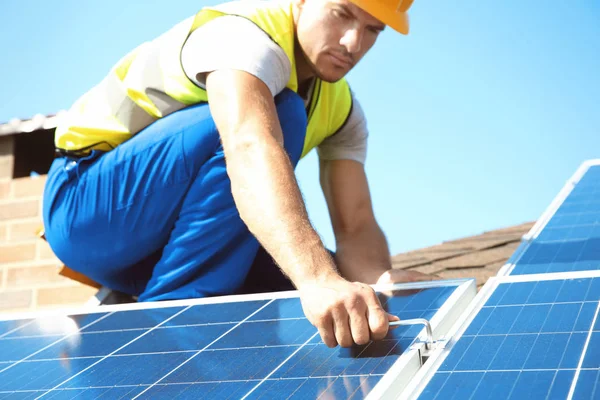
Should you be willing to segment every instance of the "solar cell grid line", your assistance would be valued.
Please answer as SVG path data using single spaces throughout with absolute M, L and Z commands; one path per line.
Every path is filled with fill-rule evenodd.
M 115 354 L 129 345 L 140 339 L 146 335 L 153 331 L 162 325 L 175 318 L 193 306 L 190 305 L 185 308 L 152 328 L 134 339 L 131 342 L 127 343 L 103 358 L 81 371 L 77 374 L 64 381 L 57 385 L 53 388 L 49 390 L 46 394 L 51 392 L 56 389 L 68 382 L 76 376 L 86 371 L 90 368 L 106 359 Z M 173 372 L 188 362 L 202 352 L 202 349 L 180 364 L 173 370 L 170 372 Z M 253 313 L 247 316 L 245 320 L 249 318 L 263 308 L 267 306 L 270 302 L 268 302 L 260 308 Z M 150 386 L 135 397 L 136 399 L 141 394 L 142 394 L 153 386 Z M 37 398 L 42 398 L 45 394 L 43 394 Z M 237 325 L 230 329 L 231 330 L 235 329 Z M 240 325 L 244 320 L 240 322 L 237 324 Z M 209 343 L 205 348 L 211 345 Z M 223 336 L 227 334 L 227 332 L 222 335 Z M 219 338 L 215 339 L 216 342 Z
M 544 228 L 550 219 L 554 216 L 557 211 L 578 184 L 584 180 L 586 174 L 591 173 L 593 179 L 600 177 L 600 159 L 594 159 L 583 162 L 570 179 L 565 184 L 529 232 L 523 237 L 527 241 L 535 240 L 539 234 Z
M 276 367 L 264 378 L 259 382 L 242 397 L 242 400 L 246 399 L 260 387 L 266 381 L 281 368 L 285 364 L 318 335 L 318 331 L 299 347 L 282 362 Z
M 77 373 L 71 376 L 67 379 L 55 386 L 45 393 L 36 398 L 41 398 L 57 389 L 77 376 L 83 373 L 109 357 L 128 345 L 138 340 L 169 320 L 175 317 L 185 311 L 189 306 L 181 310 L 172 316 L 168 319 L 151 328 L 122 346 L 110 354 L 105 356 L 88 366 L 83 369 Z
M 153 392 L 153 395 L 164 395 L 165 389 L 171 390 L 174 388 L 168 384 L 185 383 L 191 384 L 190 385 L 191 390 L 197 389 L 201 386 L 192 382 L 181 382 L 182 377 L 188 376 L 192 374 L 204 376 L 211 371 L 202 371 L 203 367 L 212 363 L 220 363 L 219 359 L 223 357 L 212 357 L 211 353 L 219 352 L 220 349 L 207 349 L 204 353 L 204 360 L 198 362 L 197 365 L 192 365 L 185 373 L 177 374 L 179 375 L 174 377 L 168 376 L 167 378 L 170 382 L 166 382 L 167 386 L 161 389 L 160 394 Z M 299 317 L 303 316 L 302 309 L 298 298 L 290 298 L 288 299 L 279 299 L 277 303 L 273 303 L 272 306 L 278 306 L 274 307 L 266 308 L 245 324 L 246 328 L 254 324 L 255 325 L 264 318 L 273 318 L 273 311 L 280 309 L 279 306 L 283 307 L 281 314 L 287 317 Z M 302 341 L 298 342 L 299 345 L 305 345 L 313 340 L 315 343 L 311 343 L 311 348 L 313 351 L 317 347 L 324 347 L 324 345 L 315 345 L 319 341 L 315 341 L 316 336 L 317 330 L 304 319 L 306 325 L 311 326 L 310 335 Z M 253 384 L 247 388 L 247 391 L 252 389 L 260 382 L 266 382 L 265 378 L 256 380 L 252 383 L 249 378 L 255 376 L 254 371 L 250 373 L 242 371 L 238 371 L 238 377 L 242 374 L 247 374 L 242 378 L 250 380 L 247 381 Z M 314 351 L 310 353 L 313 358 L 316 356 L 316 360 L 321 360 L 325 365 L 329 361 L 328 357 L 336 350 L 330 350 L 330 352 L 326 354 L 322 352 L 315 353 Z M 443 294 L 439 292 L 434 293 L 434 296 L 427 296 L 429 293 L 422 292 L 426 295 L 421 296 L 427 305 L 432 305 L 435 301 L 439 297 Z M 241 331 L 237 338 L 232 339 L 234 344 L 238 340 L 244 340 L 249 336 L 254 336 L 248 334 L 242 335 L 244 326 L 237 329 Z M 409 308 L 410 300 L 394 305 L 395 309 L 404 309 Z M 220 364 L 216 368 L 223 374 L 228 374 L 229 366 Z M 284 364 L 279 362 L 273 365 L 274 371 L 266 370 L 265 376 L 270 376 L 277 372 L 276 366 L 279 365 Z M 306 390 L 307 386 L 311 386 L 300 380 L 300 386 L 303 388 L 298 387 L 297 389 Z M 238 352 L 247 351 L 248 347 L 244 348 L 240 348 Z M 273 381 L 279 381 L 286 378 L 278 378 Z M 323 359 L 318 357 L 323 355 L 327 356 Z M 236 335 L 230 334 L 228 338 L 236 336 Z M 243 361 L 249 359 L 244 355 Z M 243 392 L 241 395 L 235 398 L 243 397 Z M 303 349 L 301 346 L 296 352 Z M 219 347 L 219 342 L 214 347 Z M 264 336 L 265 332 L 264 330 L 261 335 Z M 227 385 L 231 386 L 230 380 Z M 203 391 L 202 395 L 207 396 Z M 222 343 L 226 339 L 221 339 Z M 226 384 L 224 380 L 221 384 Z M 187 395 L 192 392 L 187 391 Z M 272 385 L 271 381 L 267 384 Z M 248 395 L 252 396 L 254 392 Z M 224 379 L 227 377 L 222 377 L 220 378 Z M 288 354 L 292 352 L 289 350 Z M 319 388 L 312 388 L 317 390 Z M 153 397 L 151 394 L 149 398 Z M 228 347 L 226 346 L 220 346 L 221 347 Z M 283 362 L 283 359 L 279 360 Z M 203 386 L 207 386 L 204 383 Z M 291 322 L 295 322 L 290 320 L 289 320 Z
M 96 323 L 109 316 L 109 314 L 104 315 L 100 315 L 82 327 L 77 327 L 64 335 L 60 330 L 54 335 L 49 335 L 50 339 L 46 345 L 38 349 L 31 352 L 29 349 L 22 349 L 29 355 L 24 355 L 10 364 L 3 367 L 0 363 L 0 374 L 33 357 L 49 348 L 58 344 L 72 337 L 82 330 L 94 325 Z M 7 354 L 7 347 L 12 345 L 10 335 L 14 335 L 18 338 L 18 333 L 34 325 L 30 322 L 8 332 L 1 338 L 0 347 L 2 350 L 0 357 L 0 361 L 4 361 Z M 69 321 L 73 321 L 70 318 Z
M 200 350 L 195 353 L 165 375 L 134 397 L 135 400 L 154 387 L 154 386 L 162 381 L 189 362 L 191 361 L 201 353 L 213 344 L 217 342 L 224 337 L 229 333 L 259 312 L 273 302 L 275 300 L 271 300 L 260 308 L 249 315 L 244 319 L 217 338 Z
M 30 325 L 36 321 L 32 319 L 27 321 L 18 321 L 20 322 L 12 321 L 0 321 L 0 339 L 11 334 L 16 331 L 20 330 L 22 328 L 26 325 Z
M 462 318 L 449 333 L 452 338 L 446 347 L 433 353 L 401 398 L 425 400 L 437 399 L 589 399 L 600 395 L 597 382 L 600 377 L 600 322 L 597 317 L 600 309 L 600 271 L 580 271 L 569 273 L 526 275 L 492 278 L 482 289 Z
M 423 329 L 419 327 L 399 327 L 384 340 L 372 343 L 365 347 L 347 350 L 326 348 L 316 335 L 316 329 L 305 319 L 297 292 L 256 296 L 231 296 L 220 298 L 98 307 L 91 308 L 86 317 L 99 319 L 97 323 L 80 331 L 78 340 L 53 346 L 0 375 L 0 395 L 19 398 L 67 398 L 104 396 L 108 398 L 135 397 L 146 391 L 139 397 L 234 398 L 311 398 L 323 395 L 338 398 L 362 398 L 381 389 L 390 372 L 404 376 L 406 371 L 397 368 L 403 359 L 419 359 L 412 343 Z M 460 309 L 472 299 L 475 292 L 473 280 L 460 280 L 394 285 L 394 293 L 381 299 L 387 309 L 403 318 L 425 317 L 431 320 L 436 332 L 447 331 L 448 320 L 456 319 Z M 37 323 L 24 325 L 18 337 L 4 338 L 0 341 L 14 340 L 24 348 L 32 341 L 48 340 L 52 338 L 40 331 Z M 296 350 L 296 355 L 287 363 L 281 363 Z M 202 349 L 206 349 L 190 361 L 190 357 Z M 1 365 L 12 364 L 10 360 Z
M 140 303 L 131 305 L 127 305 L 125 308 L 132 308 L 130 309 L 124 309 L 124 306 L 117 306 L 95 307 L 88 310 L 92 313 L 89 315 L 94 315 L 99 314 L 97 309 L 103 309 L 103 311 L 119 311 L 112 315 L 111 324 L 116 324 L 117 327 L 125 327 L 130 328 L 134 327 L 141 328 L 147 328 L 155 326 L 157 323 L 165 320 L 164 315 L 159 315 L 160 319 L 155 321 L 155 318 L 151 318 L 148 320 L 147 316 L 141 319 L 139 314 L 135 319 L 130 315 L 128 315 L 124 318 L 119 318 L 126 314 L 145 312 L 151 311 L 154 314 L 158 313 L 161 314 L 160 311 L 173 309 L 180 310 L 184 308 L 175 306 L 184 306 L 186 302 L 177 301 L 173 301 L 168 303 L 170 304 L 164 304 L 168 302 L 165 302 L 158 304 L 150 304 Z M 7 380 L 7 375 L 2 375 L 0 378 L 0 395 L 6 394 L 6 382 L 10 382 L 10 376 Z M 214 322 L 223 316 L 214 313 L 206 313 Z M 84 359 L 90 357 L 72 357 L 71 360 L 73 362 L 79 362 Z M 50 363 L 45 363 L 52 367 L 58 367 L 58 365 L 53 365 L 58 363 L 61 360 L 55 359 L 57 360 L 47 360 L 49 361 L 53 361 L 54 364 Z M 38 392 L 44 392 L 48 389 L 51 389 L 51 387 L 41 387 L 37 386 Z M 41 358 L 33 361 L 37 361 L 30 364 L 32 365 L 40 365 L 44 364 L 39 361 L 45 357 L 39 357 Z M 212 306 L 215 301 L 210 299 L 206 299 L 205 303 L 207 303 L 208 307 Z M 85 332 L 80 336 L 85 337 L 92 336 L 87 333 L 104 333 L 102 332 Z M 244 310 L 244 306 L 237 306 L 236 311 L 242 310 L 242 313 Z M 81 345 L 74 350 L 81 352 Z M 90 351 L 89 340 L 87 340 L 88 345 L 87 351 Z M 119 332 L 113 329 L 105 332 Z M 47 372 L 50 368 L 44 368 L 43 372 Z M 90 364 L 84 364 L 81 368 L 82 369 Z M 170 311 L 166 313 L 171 315 L 174 313 Z M 263 301 L 259 304 L 266 304 L 266 301 Z M 69 360 L 69 358 L 65 359 L 63 355 L 61 358 L 65 360 Z M 58 378 L 55 376 L 51 376 L 52 379 Z M 170 321 L 165 321 L 165 326 Z M 110 328 L 111 326 L 110 324 L 105 327 Z M 112 350 L 118 346 L 115 346 L 109 350 Z M 15 374 L 13 374 L 12 378 L 15 379 Z M 75 373 L 80 370 L 75 369 Z M 12 390 L 19 389 L 13 387 Z M 53 348 L 54 352 L 56 353 L 56 349 Z M 98 359 L 98 357 L 95 357 L 94 360 Z M 253 308 L 256 310 L 257 306 Z M 53 368 L 55 369 L 61 369 L 60 368 Z M 46 314 L 45 312 L 40 314 Z M 206 320 L 207 316 L 204 316 Z M 83 342 L 87 342 L 84 339 Z M 108 355 L 108 352 L 104 353 Z M 143 313 L 141 316 L 144 317 Z M 30 317 L 32 315 L 27 315 Z M 247 302 L 246 304 L 251 302 Z M 175 319 L 177 320 L 177 316 Z M 106 345 L 104 342 L 104 346 Z
M 365 396 L 376 399 L 393 398 L 403 385 L 402 378 L 410 380 L 410 368 L 419 368 L 420 358 L 413 348 L 414 337 L 421 332 L 421 328 L 412 327 L 403 335 L 397 335 L 407 339 L 396 341 L 392 340 L 373 342 L 365 349 L 353 349 L 359 356 L 350 356 L 350 362 L 341 362 L 343 349 L 334 350 L 328 349 L 323 345 L 308 344 L 293 358 L 259 387 L 257 392 L 252 393 L 248 398 L 316 398 L 320 395 L 330 398 L 361 398 Z M 416 295 L 402 305 L 392 305 L 390 309 L 419 309 Z M 367 360 L 380 350 L 382 350 L 381 355 L 389 355 L 378 365 L 371 363 L 372 359 L 363 364 L 361 360 L 364 353 Z M 443 331 L 442 324 L 439 317 L 444 312 L 441 310 L 431 319 L 436 321 L 436 330 Z M 421 298 L 424 304 L 435 304 L 437 295 L 433 292 L 429 299 L 426 295 Z M 291 389 L 288 379 L 299 378 Z M 458 305 L 460 303 L 447 298 L 448 304 Z M 451 295 L 459 297 L 460 288 Z M 318 391 L 318 386 L 327 383 L 331 385 L 322 387 Z M 404 299 L 393 297 L 389 300 Z M 323 382 L 325 377 L 332 380 Z M 410 363 L 417 363 L 416 367 Z
M 573 176 L 566 184 L 532 229 L 524 236 L 524 240 L 506 266 L 499 271 L 497 276 L 562 272 L 584 270 L 600 270 L 600 160 L 591 160 L 582 164 Z
M 568 400 L 572 400 L 577 386 L 579 376 L 580 376 L 583 364 L 585 360 L 587 352 L 593 333 L 595 327 L 598 319 L 598 314 L 600 310 L 600 302 L 599 300 L 594 317 L 590 326 L 589 332 L 579 361 L 575 375 L 568 394 Z

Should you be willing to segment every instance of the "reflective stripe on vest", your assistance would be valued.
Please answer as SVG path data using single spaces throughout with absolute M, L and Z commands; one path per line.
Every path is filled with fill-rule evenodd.
M 191 105 L 207 101 L 206 91 L 199 87 L 186 76 L 180 61 L 181 52 L 186 40 L 192 32 L 213 19 L 225 15 L 235 15 L 249 19 L 271 37 L 284 51 L 289 58 L 292 72 L 286 87 L 297 92 L 298 87 L 294 54 L 294 28 L 291 3 L 244 0 L 203 9 L 194 16 L 185 20 L 154 40 L 143 44 L 119 61 L 104 80 L 78 100 L 57 127 L 55 141 L 56 147 L 69 151 L 84 152 L 90 149 L 110 150 L 131 137 L 158 119 Z M 349 87 L 344 79 L 334 83 L 316 81 L 310 108 L 308 128 L 302 157 L 327 137 L 338 131 L 347 119 L 351 109 L 351 96 Z

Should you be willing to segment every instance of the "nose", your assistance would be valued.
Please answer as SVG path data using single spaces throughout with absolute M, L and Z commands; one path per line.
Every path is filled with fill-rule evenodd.
M 340 44 L 345 48 L 348 53 L 353 54 L 360 52 L 363 33 L 359 27 L 354 27 L 345 31 L 345 32 L 340 41 Z

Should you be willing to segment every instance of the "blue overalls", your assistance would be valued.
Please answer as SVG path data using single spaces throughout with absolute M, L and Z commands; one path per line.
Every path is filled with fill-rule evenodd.
M 140 301 L 192 298 L 237 293 L 254 289 L 245 287 L 246 280 L 259 285 L 275 273 L 275 287 L 292 289 L 289 282 L 278 270 L 242 221 L 233 200 L 220 139 L 208 103 L 195 105 L 161 118 L 110 152 L 93 151 L 89 156 L 76 159 L 67 157 L 56 158 L 49 172 L 43 199 L 43 217 L 47 241 L 58 258 L 72 269 L 109 288 L 138 296 Z M 295 168 L 303 150 L 307 123 L 304 103 L 296 93 L 287 89 L 274 98 L 284 137 L 284 146 Z M 273 285 L 265 285 L 264 290 L 274 289 Z

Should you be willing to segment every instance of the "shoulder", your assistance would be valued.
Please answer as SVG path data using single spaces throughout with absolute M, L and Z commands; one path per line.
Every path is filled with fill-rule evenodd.
M 182 50 L 181 61 L 185 72 L 188 77 L 201 87 L 204 86 L 205 75 L 209 72 L 221 69 L 235 69 L 244 71 L 256 76 L 265 82 L 274 95 L 282 90 L 285 86 L 291 73 L 291 65 L 285 53 L 267 34 L 251 21 L 242 17 L 229 15 L 216 18 L 191 33 Z

